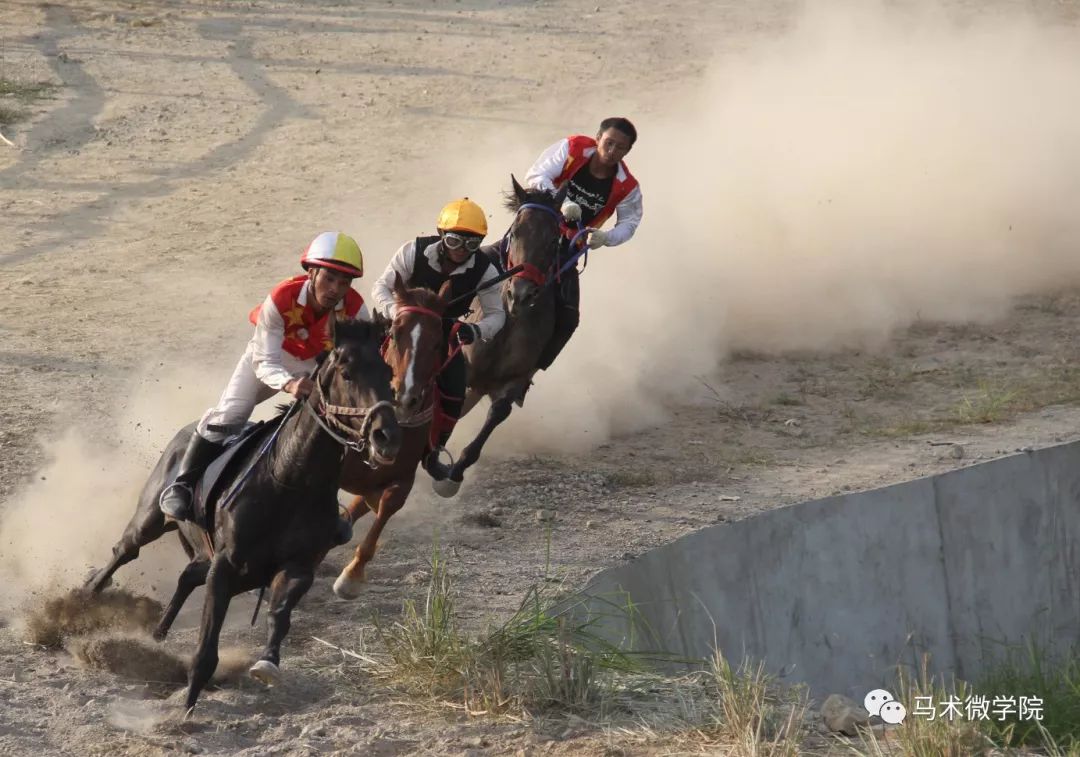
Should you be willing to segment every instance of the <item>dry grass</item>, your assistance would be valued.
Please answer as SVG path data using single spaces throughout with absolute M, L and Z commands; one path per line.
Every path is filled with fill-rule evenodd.
M 883 425 L 866 422 L 853 429 L 869 435 L 893 438 L 939 432 L 963 426 L 1006 422 L 1021 414 L 1059 405 L 1072 405 L 1080 403 L 1080 370 L 1068 363 L 1049 368 L 1023 381 L 1004 382 L 987 379 L 978 380 L 973 388 L 962 390 L 960 397 L 952 407 L 922 416 L 909 417 Z
M 8 125 L 23 120 L 28 117 L 27 106 L 36 100 L 51 97 L 56 87 L 51 84 L 43 82 L 21 82 L 0 76 L 0 126 Z
M 755 665 L 745 660 L 735 668 L 718 650 L 710 661 L 707 692 L 715 695 L 709 698 L 715 703 L 707 715 L 713 726 L 700 729 L 702 734 L 729 749 L 728 753 L 742 757 L 785 757 L 799 754 L 804 735 L 803 724 L 807 706 L 803 690 L 781 690 L 764 672 L 764 666 L 761 662 Z
M 1008 753 L 1010 749 L 1025 748 L 1024 754 L 1042 754 L 1057 757 L 1080 757 L 1080 721 L 1080 659 L 1073 654 L 1049 663 L 1048 658 L 1029 647 L 1029 655 L 1022 663 L 1012 656 L 985 677 L 977 688 L 957 679 L 929 674 L 929 655 L 923 655 L 916 675 L 903 668 L 898 669 L 899 697 L 908 713 L 902 724 L 888 730 L 888 739 L 880 739 L 871 731 L 865 731 L 854 753 L 868 757 L 966 757 L 970 755 L 996 755 Z M 991 701 L 996 696 L 1039 696 L 1043 701 L 1044 713 L 1042 722 L 1032 720 L 968 719 L 959 705 L 960 716 L 941 717 L 941 703 L 951 700 L 960 703 L 976 693 Z M 934 706 L 938 714 L 932 718 L 916 714 L 919 699 Z
M 579 604 L 562 596 L 546 582 L 531 588 L 519 608 L 507 621 L 476 636 L 465 631 L 457 621 L 455 596 L 446 564 L 437 549 L 432 560 L 430 581 L 423 605 L 406 601 L 401 620 L 389 625 L 376 621 L 377 630 L 387 654 L 372 665 L 370 672 L 411 696 L 453 704 L 475 714 L 504 714 L 510 712 L 541 712 L 552 708 L 566 712 L 591 712 L 605 709 L 611 691 L 624 685 L 622 676 L 643 671 L 642 662 L 591 632 L 598 618 L 580 618 Z
M 677 662 L 667 655 L 632 653 L 596 634 L 596 622 L 610 612 L 631 628 L 642 627 L 633 607 L 624 601 L 587 598 L 576 595 L 562 594 L 545 583 L 529 590 L 517 611 L 507 620 L 476 635 L 463 629 L 456 618 L 453 586 L 445 563 L 436 549 L 428 590 L 422 603 L 406 602 L 401 619 L 389 625 L 376 620 L 377 635 L 383 650 L 362 647 L 358 652 L 337 647 L 351 664 L 341 670 L 346 677 L 379 682 L 409 697 L 417 707 L 447 708 L 476 716 L 570 723 L 587 736 L 601 737 L 618 753 L 617 743 L 669 744 L 681 751 L 750 755 L 797 755 L 804 736 L 805 693 L 779 688 L 760 666 L 746 662 L 734 668 L 721 654 L 693 665 L 694 671 L 682 676 L 661 675 L 651 665 L 657 661 Z

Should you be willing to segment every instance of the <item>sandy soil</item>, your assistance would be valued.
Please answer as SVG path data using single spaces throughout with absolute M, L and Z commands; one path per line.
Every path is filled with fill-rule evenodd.
M 436 534 L 459 588 L 462 617 L 477 625 L 515 607 L 527 588 L 552 573 L 572 583 L 700 527 L 819 496 L 882 485 L 1080 436 L 1076 271 L 1064 265 L 1053 275 L 995 289 L 992 305 L 948 319 L 905 312 L 872 339 L 809 339 L 821 351 L 780 351 L 745 338 L 714 349 L 705 369 L 672 367 L 674 391 L 627 395 L 616 420 L 574 422 L 561 411 L 559 392 L 571 392 L 586 348 L 571 349 L 526 406 L 508 425 L 455 502 L 436 500 L 423 481 L 381 545 L 364 599 L 349 605 L 334 598 L 329 586 L 346 553 L 338 549 L 298 611 L 283 655 L 288 684 L 275 690 L 238 683 L 207 692 L 193 721 L 181 724 L 160 687 L 83 669 L 73 657 L 23 644 L 19 609 L 69 585 L 106 555 L 164 438 L 214 400 L 247 336 L 246 312 L 274 282 L 292 273 L 298 249 L 323 227 L 354 231 L 377 272 L 400 241 L 423 231 L 445 199 L 465 193 L 480 198 L 497 218 L 497 191 L 547 143 L 620 110 L 637 119 L 644 137 L 632 157 L 656 166 L 665 145 L 647 130 L 693 99 L 693 83 L 794 24 L 795 4 L 633 0 L 612 6 L 579 0 L 470 2 L 186 2 L 45 4 L 0 0 L 5 77 L 59 84 L 28 121 L 5 130 L 18 148 L 0 147 L 0 334 L 0 554 L 7 567 L 0 627 L 0 753 L 80 754 L 253 753 L 478 754 L 664 752 L 665 742 L 568 725 L 559 718 L 490 721 L 416 707 L 381 687 L 341 673 L 347 662 L 311 637 L 356 649 L 375 611 L 392 618 L 422 588 Z M 119 574 L 119 582 L 164 599 L 181 558 L 171 542 Z M 602 262 L 585 278 L 583 345 L 603 331 L 610 290 L 594 280 L 619 273 Z M 226 646 L 254 651 L 264 631 L 246 627 L 253 600 L 241 596 L 229 617 Z M 193 648 L 201 593 L 194 596 L 166 645 L 178 655 Z M 1058 2 L 1025 6 L 1036 18 L 1072 24 L 1076 6 Z M 620 384 L 581 386 L 586 403 L 610 407 Z M 678 323 L 651 318 L 639 328 L 670 331 L 666 343 L 686 341 Z M 644 175 L 647 214 L 666 189 Z M 1020 3 L 985 11 L 950 5 L 958 17 L 1016 11 Z M 658 253 L 637 239 L 618 253 L 641 259 Z M 957 281 L 957 300 L 978 283 Z

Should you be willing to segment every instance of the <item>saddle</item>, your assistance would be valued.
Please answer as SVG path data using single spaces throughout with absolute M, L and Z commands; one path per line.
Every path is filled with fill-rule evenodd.
M 241 465 L 247 460 L 249 465 L 256 462 L 243 453 L 251 451 L 253 455 L 258 451 L 252 447 L 258 447 L 278 425 L 280 418 L 269 421 L 248 422 L 236 436 L 226 442 L 226 447 L 222 453 L 209 464 L 200 478 L 196 483 L 193 492 L 194 522 L 209 533 L 212 532 L 215 514 L 213 504 L 224 494 L 226 487 L 238 483 L 238 479 L 247 468 Z

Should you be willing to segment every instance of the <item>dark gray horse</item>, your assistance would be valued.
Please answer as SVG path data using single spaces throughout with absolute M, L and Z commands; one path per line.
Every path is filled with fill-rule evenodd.
M 508 318 L 504 326 L 490 341 L 478 341 L 464 349 L 468 363 L 468 389 L 463 414 L 469 412 L 483 396 L 490 397 L 491 404 L 485 423 L 475 439 L 465 447 L 459 460 L 451 467 L 448 480 L 435 483 L 436 491 L 445 496 L 453 496 L 463 480 L 465 470 L 478 460 L 484 445 L 495 428 L 509 417 L 513 403 L 522 404 L 539 359 L 554 331 L 555 311 L 554 278 L 557 270 L 562 218 L 560 210 L 566 194 L 565 187 L 554 196 L 544 190 L 525 190 L 512 176 L 513 194 L 507 199 L 507 208 L 516 213 L 508 235 L 508 270 L 520 266 L 524 268 L 502 284 L 502 295 Z
M 198 585 L 207 585 L 198 645 L 190 674 L 186 705 L 190 710 L 217 666 L 219 634 L 232 596 L 269 585 L 269 638 L 263 654 L 251 669 L 252 676 L 271 683 L 279 679 L 280 644 L 289 630 L 292 609 L 313 583 L 316 567 L 339 540 L 337 495 L 346 445 L 382 463 L 396 457 L 402 437 L 391 402 L 390 370 L 378 352 L 385 333 L 382 327 L 362 322 L 345 322 L 335 325 L 336 346 L 318 370 L 312 397 L 281 419 L 263 426 L 228 459 L 216 482 L 202 495 L 214 517 L 210 533 L 190 521 L 179 524 L 181 542 L 191 561 L 180 576 L 175 593 L 154 634 L 163 639 L 185 600 Z M 86 583 L 90 591 L 99 592 L 118 568 L 137 557 L 140 548 L 178 526 L 166 521 L 157 504 L 162 490 L 172 480 L 194 426 L 189 426 L 173 438 L 143 489 L 134 516 L 113 551 L 113 560 Z M 258 455 L 275 432 L 277 436 L 264 455 Z

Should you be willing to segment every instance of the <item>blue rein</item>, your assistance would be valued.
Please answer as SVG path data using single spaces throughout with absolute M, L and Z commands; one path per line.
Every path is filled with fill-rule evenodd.
M 554 276 L 544 286 L 551 286 L 553 281 L 557 281 L 563 274 L 576 264 L 579 259 L 584 257 L 587 265 L 587 256 L 590 249 L 587 244 L 581 244 L 579 251 L 570 257 L 562 266 L 558 268 Z M 517 210 L 517 214 L 526 209 L 532 209 L 544 211 L 553 217 L 561 227 L 564 219 L 560 211 L 543 204 L 535 203 L 522 203 Z M 569 249 L 578 249 L 579 241 L 593 229 L 583 226 L 577 221 L 578 230 L 570 240 Z M 501 243 L 502 252 L 506 252 L 506 245 L 512 226 L 505 233 Z

